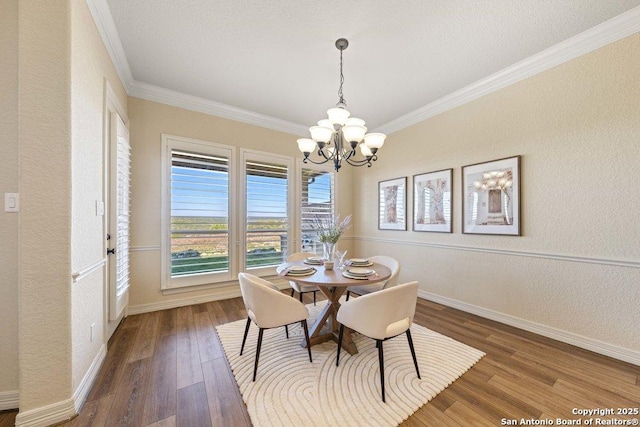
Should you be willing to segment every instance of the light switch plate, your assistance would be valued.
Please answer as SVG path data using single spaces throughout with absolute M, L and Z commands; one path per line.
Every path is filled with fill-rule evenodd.
M 19 212 L 19 194 L 17 193 L 5 193 L 5 212 Z

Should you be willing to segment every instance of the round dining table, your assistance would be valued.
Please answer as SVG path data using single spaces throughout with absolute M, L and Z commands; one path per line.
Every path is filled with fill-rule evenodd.
M 390 269 L 383 265 L 375 263 L 366 267 L 376 272 L 365 279 L 355 279 L 346 277 L 342 274 L 344 270 L 337 268 L 327 269 L 322 265 L 308 265 L 301 261 L 294 262 L 285 262 L 277 267 L 277 272 L 280 276 L 303 285 L 315 285 L 327 298 L 328 302 L 319 314 L 310 330 L 310 342 L 311 346 L 331 340 L 338 342 L 338 335 L 339 325 L 336 319 L 337 313 L 340 307 L 340 298 L 346 291 L 349 286 L 359 286 L 377 283 L 388 279 L 391 275 Z M 351 331 L 345 328 L 343 339 L 342 348 L 350 354 L 356 354 L 358 350 L 351 336 Z M 288 270 L 294 266 L 307 266 L 315 268 L 315 272 L 306 276 L 296 275 L 287 275 Z M 302 340 L 302 346 L 306 348 L 306 340 Z

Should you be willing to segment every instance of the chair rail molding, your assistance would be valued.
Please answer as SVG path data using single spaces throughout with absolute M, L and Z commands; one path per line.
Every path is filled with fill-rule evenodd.
M 99 270 L 106 265 L 107 258 L 105 257 L 101 259 L 80 269 L 72 274 L 72 279 L 74 283 L 79 281 L 83 279 L 95 271 Z
M 432 243 L 400 240 L 359 236 L 350 236 L 345 238 L 357 241 L 365 241 L 379 243 L 395 244 L 407 246 L 415 246 L 451 250 L 479 252 L 513 256 L 548 259 L 570 262 L 574 262 L 615 266 L 633 268 L 640 268 L 640 261 L 633 261 L 594 257 L 586 257 L 560 254 L 514 250 L 451 244 Z
M 147 246 L 132 246 L 129 248 L 130 252 L 149 251 L 160 251 L 162 246 L 158 245 L 149 245 Z

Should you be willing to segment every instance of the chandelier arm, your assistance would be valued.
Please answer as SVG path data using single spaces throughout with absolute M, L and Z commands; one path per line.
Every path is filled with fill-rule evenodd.
M 327 161 L 332 160 L 335 156 L 335 151 L 329 156 L 328 157 L 323 149 L 319 149 L 317 153 L 318 155 L 325 159 L 325 161 L 323 161 L 323 163 Z
M 366 165 L 369 167 L 373 166 L 371 162 L 378 160 L 376 155 L 374 155 L 361 160 L 356 160 L 345 158 L 344 159 L 349 165 L 354 166 L 362 166 Z
M 325 158 L 325 160 L 319 161 L 315 161 L 310 158 L 311 157 L 306 157 L 303 159 L 303 163 L 307 163 L 309 162 L 314 164 L 318 164 L 318 165 L 327 163 L 327 162 L 332 159 L 328 158 Z
M 346 160 L 351 158 L 357 155 L 356 150 L 352 148 L 353 149 L 348 150 L 344 150 L 343 157 Z

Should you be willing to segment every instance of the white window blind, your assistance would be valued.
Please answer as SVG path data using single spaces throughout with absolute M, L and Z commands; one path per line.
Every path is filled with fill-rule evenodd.
M 130 217 L 130 155 L 131 150 L 128 130 L 117 113 L 113 112 L 110 115 L 110 160 L 109 196 L 110 200 L 109 215 L 109 243 L 111 247 L 113 256 L 109 262 L 109 320 L 118 320 L 128 304 L 129 275 Z
M 288 165 L 250 159 L 245 161 L 246 228 L 245 232 L 246 246 L 246 269 L 279 265 L 285 259 L 288 252 L 288 228 L 289 224 L 288 211 L 288 195 L 289 191 L 288 174 Z
M 302 250 L 305 252 L 322 253 L 322 245 L 318 239 L 317 233 L 312 227 L 315 218 L 323 217 L 330 218 L 336 214 L 335 209 L 334 172 L 312 169 L 303 167 L 301 171 L 301 236 Z
M 170 202 L 171 206 L 171 277 L 221 272 L 229 272 L 229 159 L 225 156 L 193 152 L 173 148 L 171 152 Z
M 128 141 L 124 138 L 118 137 L 117 152 L 117 202 L 116 207 L 117 213 L 116 230 L 117 234 L 115 255 L 116 259 L 116 296 L 119 297 L 126 292 L 129 286 L 129 256 L 130 236 L 129 234 L 130 226 L 130 147 Z

